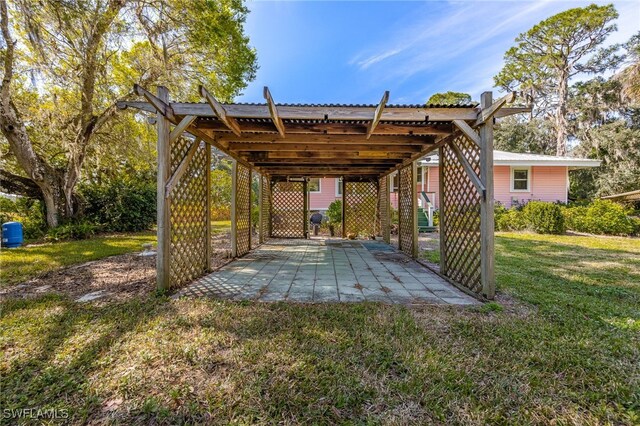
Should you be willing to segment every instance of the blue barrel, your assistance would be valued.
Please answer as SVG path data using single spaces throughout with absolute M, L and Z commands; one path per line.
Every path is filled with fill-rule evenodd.
M 21 246 L 23 242 L 23 225 L 19 222 L 7 222 L 2 225 L 2 246 L 9 248 L 16 248 Z

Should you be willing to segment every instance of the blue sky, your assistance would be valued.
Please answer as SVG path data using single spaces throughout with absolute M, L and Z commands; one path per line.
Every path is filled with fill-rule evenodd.
M 424 103 L 431 94 L 448 90 L 468 92 L 477 100 L 481 92 L 493 89 L 493 77 L 502 67 L 504 52 L 514 44 L 515 37 L 542 20 L 566 9 L 589 5 L 590 1 L 413 1 L 407 2 L 255 1 L 247 3 L 250 10 L 246 25 L 246 31 L 258 53 L 259 70 L 255 79 L 237 100 L 245 102 L 263 102 L 262 87 L 268 85 L 276 103 L 377 103 L 386 89 L 391 92 L 390 103 Z M 640 1 L 613 1 L 620 15 L 617 22 L 618 32 L 610 37 L 609 43 L 623 42 L 640 29 Z

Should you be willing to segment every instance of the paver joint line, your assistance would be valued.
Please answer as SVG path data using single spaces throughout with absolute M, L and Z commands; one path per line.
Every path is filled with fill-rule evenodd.
M 366 242 L 343 242 L 339 240 L 285 240 L 271 239 L 243 257 L 227 264 L 215 272 L 201 278 L 180 291 L 176 296 L 215 297 L 226 299 L 270 301 L 287 300 L 293 302 L 348 302 L 379 301 L 386 303 L 398 303 L 411 305 L 428 303 L 465 305 L 481 303 L 462 292 L 431 271 L 386 244 L 378 242 L 374 245 Z

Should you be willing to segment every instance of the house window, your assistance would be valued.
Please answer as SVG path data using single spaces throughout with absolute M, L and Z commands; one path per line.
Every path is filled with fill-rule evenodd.
M 422 167 L 418 167 L 417 170 L 417 183 L 422 183 L 423 179 L 423 172 L 424 168 Z
M 391 192 L 397 192 L 398 190 L 398 183 L 399 175 L 400 174 L 396 173 L 391 176 Z
M 528 167 L 513 168 L 512 166 L 511 171 L 511 192 L 530 192 L 530 183 L 531 169 Z
M 335 189 L 335 193 L 336 197 L 341 196 L 342 196 L 342 178 L 338 178 L 336 179 L 335 180 L 336 187 Z
M 310 178 L 308 182 L 308 191 L 311 193 L 320 193 L 321 191 L 321 187 L 320 178 Z

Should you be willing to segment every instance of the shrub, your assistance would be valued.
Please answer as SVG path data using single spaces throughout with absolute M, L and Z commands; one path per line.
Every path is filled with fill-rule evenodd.
M 328 207 L 326 214 L 329 224 L 342 224 L 342 204 L 341 200 L 334 200 Z
M 139 175 L 131 177 L 120 177 L 100 185 L 96 184 L 82 186 L 79 191 L 83 199 L 84 221 L 100 226 L 104 231 L 129 232 L 150 229 L 156 221 L 156 189 L 154 181 L 148 176 Z
M 631 235 L 638 232 L 635 218 L 629 217 L 623 206 L 612 201 L 608 200 L 596 200 L 587 207 L 578 206 L 565 208 L 563 213 L 567 223 L 567 227 L 575 231 L 596 234 L 625 235 Z
M 41 201 L 22 197 L 18 198 L 14 201 L 8 198 L 0 197 L 0 224 L 3 223 L 13 221 L 22 223 L 23 227 L 23 231 L 25 239 L 38 239 L 45 235 L 46 223 L 44 209 Z
M 524 207 L 522 211 L 530 228 L 537 233 L 544 234 L 563 234 L 566 230 L 564 219 L 560 205 L 553 203 L 537 201 L 531 201 Z
M 496 221 L 496 231 L 520 231 L 524 230 L 528 228 L 528 222 L 526 217 L 522 210 L 510 209 L 503 213 L 500 214 Z
M 46 239 L 51 241 L 70 240 L 78 240 L 90 238 L 92 236 L 101 229 L 99 226 L 88 222 L 80 222 L 78 223 L 69 223 L 52 228 L 47 231 Z

